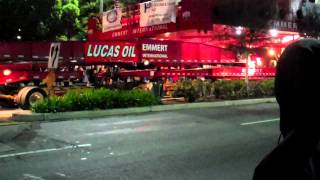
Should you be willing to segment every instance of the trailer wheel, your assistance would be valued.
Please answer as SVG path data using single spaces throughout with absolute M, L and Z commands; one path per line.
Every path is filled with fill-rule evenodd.
M 23 87 L 23 88 L 19 90 L 17 95 L 15 99 L 15 103 L 16 102 L 18 106 L 20 106 L 22 102 L 22 99 L 24 92 L 30 89 L 30 87 Z
M 26 87 L 22 89 L 21 89 L 18 94 L 17 98 L 17 102 L 22 109 L 28 109 L 36 102 L 43 99 L 47 98 L 47 93 L 42 89 L 38 87 Z

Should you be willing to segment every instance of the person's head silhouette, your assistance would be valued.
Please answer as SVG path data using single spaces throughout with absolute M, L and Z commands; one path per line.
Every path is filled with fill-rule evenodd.
M 318 77 L 320 77 L 320 70 L 318 70 L 320 63 L 320 41 L 311 39 L 305 39 L 294 43 L 288 46 L 280 58 L 277 67 L 277 71 L 275 83 L 275 93 L 280 109 L 280 129 L 284 137 L 283 141 L 268 154 L 258 165 L 255 170 L 253 180 L 289 179 L 317 180 L 320 178 L 319 174 L 320 168 L 320 158 L 317 148 L 320 138 L 320 127 L 319 129 L 320 120 L 318 112 L 320 112 L 318 103 L 320 102 L 320 87 L 318 90 Z
M 320 74 L 320 41 L 312 39 L 305 39 L 294 43 L 287 47 L 280 58 L 277 68 L 277 72 L 275 84 L 275 94 L 280 107 L 280 131 L 286 136 L 291 131 L 296 128 L 310 128 L 315 127 L 316 120 L 318 115 L 317 112 L 320 111 L 320 107 L 316 104 L 320 103 L 320 89 L 318 85 Z

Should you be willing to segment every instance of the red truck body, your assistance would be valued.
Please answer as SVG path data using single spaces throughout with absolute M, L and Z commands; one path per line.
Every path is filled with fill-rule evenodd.
M 40 80 L 44 79 L 47 74 L 48 59 L 50 48 L 51 42 L 0 42 L 0 85 L 4 86 L 8 84 L 21 82 L 25 81 Z M 60 67 L 68 67 L 81 64 L 84 64 L 83 47 L 84 42 L 61 42 L 61 48 L 59 60 L 59 65 Z M 66 71 L 57 71 L 57 79 L 70 79 L 81 78 L 78 72 L 70 71 L 66 68 Z

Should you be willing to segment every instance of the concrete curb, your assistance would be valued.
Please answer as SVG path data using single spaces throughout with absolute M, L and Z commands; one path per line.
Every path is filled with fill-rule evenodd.
M 127 115 L 144 113 L 153 112 L 157 112 L 178 110 L 193 109 L 204 108 L 225 107 L 232 106 L 249 105 L 265 103 L 274 103 L 276 102 L 275 98 L 265 98 L 263 99 L 254 99 L 238 100 L 226 101 L 212 102 L 194 103 L 180 104 L 166 105 L 162 105 L 147 107 L 130 108 L 122 109 L 101 110 L 93 111 L 80 111 L 74 112 L 52 113 L 14 113 L 11 120 L 16 121 L 24 122 L 37 121 L 60 121 L 76 119 L 81 119 L 90 118 L 88 119 L 97 118 L 112 116 Z

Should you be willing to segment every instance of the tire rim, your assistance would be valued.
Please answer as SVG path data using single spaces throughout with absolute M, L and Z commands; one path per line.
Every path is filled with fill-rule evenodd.
M 42 93 L 38 92 L 35 92 L 31 94 L 29 98 L 29 104 L 32 105 L 36 103 L 37 101 L 44 100 L 44 95 Z

